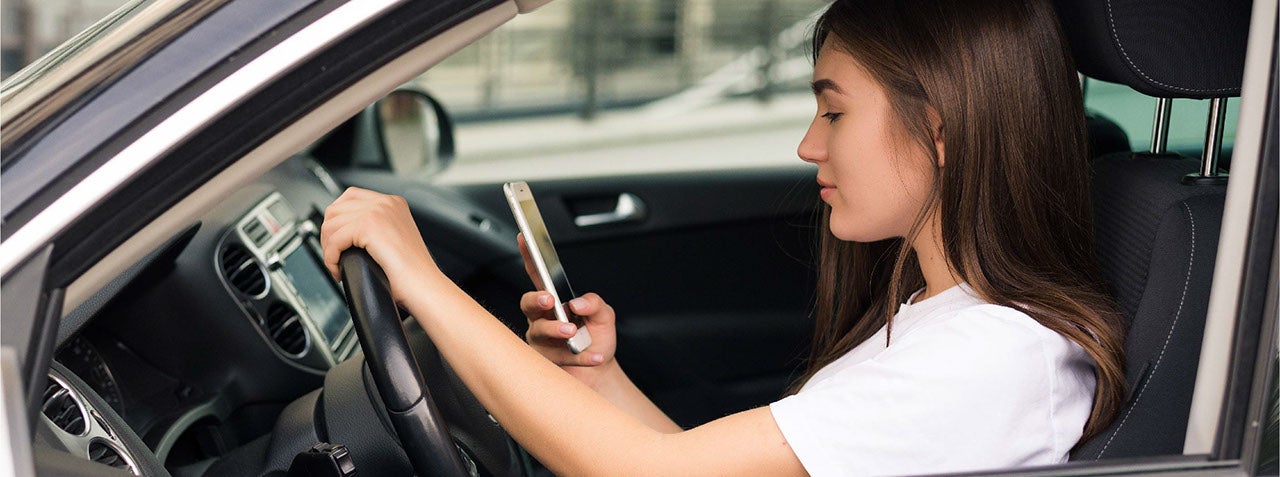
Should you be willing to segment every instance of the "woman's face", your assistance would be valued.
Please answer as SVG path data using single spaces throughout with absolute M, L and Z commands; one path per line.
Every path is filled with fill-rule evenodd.
M 926 153 L 902 130 L 883 89 L 850 55 L 832 46 L 832 40 L 821 48 L 815 67 L 813 86 L 817 102 L 817 113 L 798 148 L 799 157 L 818 166 L 817 180 L 821 186 L 821 199 L 831 206 L 830 226 L 833 236 L 846 241 L 868 242 L 907 235 L 929 192 L 935 168 Z

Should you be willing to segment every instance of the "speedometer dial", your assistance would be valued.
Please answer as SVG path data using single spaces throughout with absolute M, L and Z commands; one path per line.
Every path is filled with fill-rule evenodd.
M 124 417 L 124 409 L 120 389 L 109 367 L 92 343 L 82 336 L 77 335 L 63 345 L 57 356 L 58 361 L 83 380 L 109 405 L 120 415 Z

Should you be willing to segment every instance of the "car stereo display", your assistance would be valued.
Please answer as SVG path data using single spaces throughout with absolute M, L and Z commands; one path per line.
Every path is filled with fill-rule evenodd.
M 296 292 L 316 326 L 329 343 L 336 343 L 351 320 L 341 293 L 315 253 L 311 251 L 309 246 L 304 242 L 297 247 L 283 260 L 282 269 L 289 277 Z

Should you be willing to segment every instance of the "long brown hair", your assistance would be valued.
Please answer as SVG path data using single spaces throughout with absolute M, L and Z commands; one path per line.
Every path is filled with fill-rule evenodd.
M 1004 0 L 942 1 L 910 0 L 838 0 L 818 19 L 813 39 L 814 59 L 826 41 L 851 55 L 885 89 L 902 132 L 930 155 L 935 169 L 932 189 L 908 236 L 871 243 L 844 242 L 825 232 L 820 243 L 815 333 L 808 370 L 789 392 L 795 393 L 814 373 L 888 325 L 892 332 L 892 315 L 909 294 L 925 285 L 911 245 L 930 213 L 937 210 L 945 253 L 955 273 L 985 301 L 1018 309 L 1046 327 L 1079 344 L 1095 360 L 1097 385 L 1093 408 L 1081 441 L 1099 433 L 1110 421 L 1125 399 L 1123 361 L 1124 320 L 1104 290 L 1096 267 L 1082 98 L 1074 67 L 1051 6 L 1045 1 Z M 933 110 L 940 117 L 946 167 L 940 167 L 934 143 L 936 120 L 929 120 Z M 829 207 L 822 214 L 822 230 L 829 230 Z

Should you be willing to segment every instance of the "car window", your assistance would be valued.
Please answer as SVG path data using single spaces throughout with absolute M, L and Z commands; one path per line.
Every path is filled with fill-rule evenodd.
M 157 19 L 181 6 L 181 1 L 157 2 L 153 0 L 95 0 L 86 5 L 74 5 L 63 2 L 50 2 L 33 4 L 6 2 L 1 10 L 4 14 L 2 24 L 6 33 L 4 42 L 0 49 L 0 79 L 4 80 L 3 95 L 8 97 L 42 79 L 51 71 L 93 47 L 100 52 L 129 39 L 126 35 L 119 35 L 104 44 L 100 44 L 123 24 L 146 12 L 149 19 Z M 25 67 L 19 74 L 13 74 Z M 83 28 L 81 33 L 72 35 Z
M 457 161 L 435 180 L 450 183 L 624 174 L 641 172 L 748 167 L 802 166 L 794 152 L 815 109 L 808 85 L 812 68 L 807 40 L 817 13 L 827 2 L 816 0 L 719 0 L 692 2 L 669 0 L 567 1 L 547 4 L 534 15 L 521 16 L 449 58 L 413 82 L 441 100 L 457 124 Z
M 1132 149 L 1136 151 L 1146 151 L 1150 149 L 1156 98 L 1144 95 L 1125 85 L 1085 78 L 1084 97 L 1086 109 L 1110 119 L 1118 124 L 1128 136 Z M 1203 150 L 1210 100 L 1174 99 L 1171 111 L 1168 150 L 1198 157 Z M 1230 98 L 1228 103 L 1223 142 L 1224 151 L 1229 151 L 1234 143 L 1239 109 L 1239 98 Z

